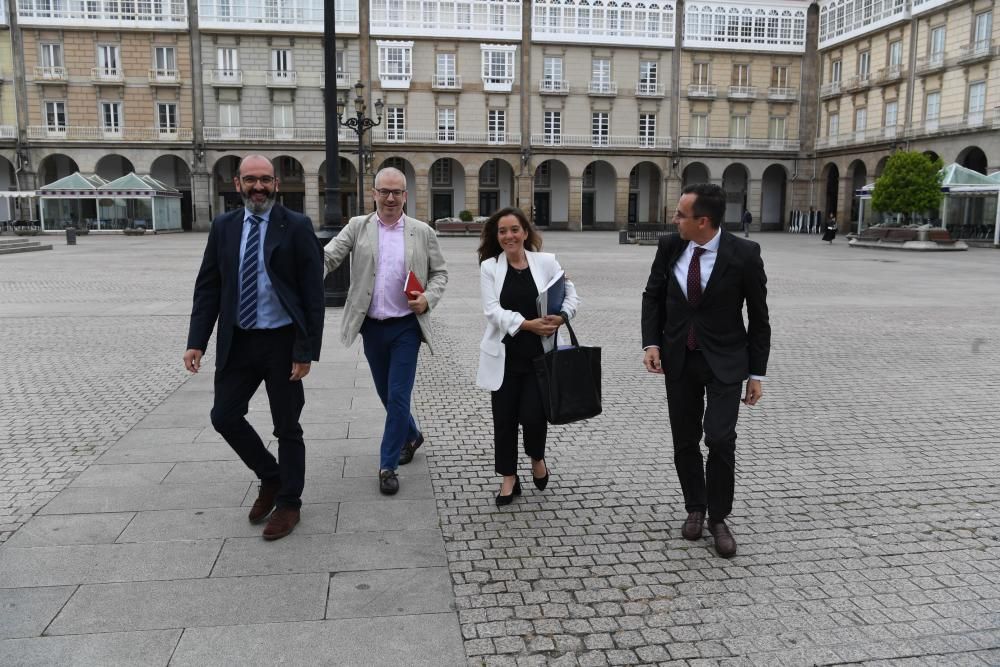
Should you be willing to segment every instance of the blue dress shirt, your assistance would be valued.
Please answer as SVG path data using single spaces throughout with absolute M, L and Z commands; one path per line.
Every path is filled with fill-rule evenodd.
M 256 216 L 261 219 L 259 233 L 257 289 L 257 318 L 256 329 L 275 329 L 291 324 L 292 320 L 285 309 L 281 304 L 276 293 L 273 289 L 265 264 L 264 249 L 270 214 L 270 210 Z M 250 218 L 253 214 L 245 209 L 244 220 L 242 228 L 240 250 L 240 267 L 242 265 L 249 233 L 252 224 Z

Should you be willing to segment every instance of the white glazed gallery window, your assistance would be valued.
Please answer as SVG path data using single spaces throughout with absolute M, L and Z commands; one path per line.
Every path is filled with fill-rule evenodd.
M 439 108 L 437 111 L 437 139 L 439 143 L 452 143 L 456 141 L 456 108 Z
M 44 108 L 46 128 L 49 133 L 58 132 L 65 132 L 67 128 L 66 101 L 45 101 Z
M 498 109 L 490 109 L 488 112 L 488 143 L 493 144 L 502 144 L 506 142 L 506 110 Z
M 122 102 L 101 102 L 100 107 L 100 116 L 102 133 L 106 136 L 120 136 L 122 129 Z
M 401 142 L 405 141 L 405 107 L 399 106 L 386 107 L 385 115 L 386 131 L 386 142 Z
M 639 146 L 649 148 L 655 147 L 656 127 L 656 115 L 649 113 L 640 113 L 638 119 L 638 132 Z
M 557 145 L 561 145 L 562 141 L 561 111 L 545 111 L 543 119 L 543 143 L 548 146 Z
M 412 74 L 412 42 L 405 43 L 379 43 L 379 78 L 384 81 L 410 81 Z
M 592 112 L 592 146 L 608 146 L 610 137 L 610 121 L 608 112 Z
M 482 77 L 485 89 L 497 91 L 502 90 L 507 91 L 511 90 L 514 78 L 514 59 L 516 46 L 481 45 L 482 53 Z

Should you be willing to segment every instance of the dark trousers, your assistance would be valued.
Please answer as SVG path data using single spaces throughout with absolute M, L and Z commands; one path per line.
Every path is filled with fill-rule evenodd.
M 716 521 L 723 520 L 731 513 L 734 495 L 736 427 L 743 383 L 728 384 L 717 381 L 700 351 L 688 351 L 680 378 L 666 380 L 667 401 L 674 448 L 674 460 L 684 496 L 687 512 L 707 511 L 709 518 Z M 708 453 L 707 464 L 703 466 L 700 442 L 703 432 Z
M 417 439 L 419 433 L 411 412 L 411 397 L 415 379 L 419 349 L 422 340 L 418 321 L 415 315 L 381 320 L 366 318 L 361 329 L 364 351 L 379 398 L 387 411 L 380 450 L 380 470 L 396 470 L 404 443 Z
M 501 387 L 491 393 L 491 400 L 494 429 L 495 459 L 495 473 L 508 476 L 516 474 L 518 425 L 522 425 L 524 452 L 534 460 L 544 459 L 547 425 L 537 380 L 533 372 L 517 372 L 511 370 L 508 357 Z
M 290 326 L 272 330 L 235 330 L 230 353 L 225 367 L 215 372 L 215 399 L 211 414 L 212 424 L 248 467 L 263 481 L 279 480 L 281 485 L 275 504 L 282 507 L 299 508 L 304 485 L 305 463 L 305 449 L 299 419 L 304 403 L 304 389 L 301 381 L 290 382 L 294 328 Z M 269 452 L 257 433 L 245 418 L 250 400 L 263 380 L 266 389 L 274 428 L 273 434 L 278 440 L 278 460 Z

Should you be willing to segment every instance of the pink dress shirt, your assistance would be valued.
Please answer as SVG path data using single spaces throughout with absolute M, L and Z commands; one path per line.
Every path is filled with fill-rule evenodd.
M 367 315 L 375 319 L 385 319 L 406 316 L 412 314 L 403 291 L 406 275 L 404 224 L 402 216 L 394 225 L 387 225 L 376 215 L 378 227 L 378 258 L 375 275 L 375 283 L 370 306 Z

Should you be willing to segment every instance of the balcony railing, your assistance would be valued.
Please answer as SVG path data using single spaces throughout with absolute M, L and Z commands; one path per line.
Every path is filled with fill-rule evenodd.
M 665 94 L 665 86 L 661 83 L 640 81 L 635 84 L 635 95 L 641 97 L 663 97 Z
M 356 79 L 350 72 L 336 72 L 336 87 L 339 89 L 344 89 L 352 87 Z
M 613 149 L 628 148 L 659 149 L 671 149 L 671 140 L 670 136 L 660 137 L 655 137 L 631 135 L 613 135 L 596 137 L 592 135 L 567 135 L 531 134 L 531 145 Z
M 431 85 L 433 90 L 460 90 L 462 87 L 462 80 L 460 76 L 452 74 L 450 75 L 433 75 Z
M 59 66 L 35 66 L 34 71 L 35 81 L 39 83 L 53 82 L 56 83 L 63 83 L 67 81 L 67 71 L 65 67 Z
M 267 78 L 267 87 L 279 87 L 288 88 L 297 86 L 297 75 L 296 71 L 280 70 L 269 70 Z
M 788 87 L 772 87 L 774 86 L 768 88 L 767 97 L 771 100 L 788 100 L 790 101 L 798 99 L 798 91 L 796 88 Z
M 797 140 L 783 139 L 733 137 L 716 137 L 682 136 L 679 140 L 679 148 L 703 149 L 712 150 L 737 150 L 772 151 L 798 151 L 801 143 Z
M 918 74 L 924 74 L 941 68 L 945 66 L 945 56 L 944 52 L 938 52 L 917 58 L 916 65 L 916 70 Z
M 902 125 L 892 125 L 894 126 L 872 128 L 839 134 L 834 136 L 818 137 L 815 144 L 817 149 L 866 143 L 876 143 L 882 141 L 892 141 L 904 136 Z
M 971 63 L 980 60 L 991 58 L 997 51 L 993 46 L 992 41 L 988 39 L 983 39 L 961 46 L 958 61 L 961 64 Z
M 380 85 L 382 89 L 409 89 L 412 77 L 412 73 L 397 73 L 385 72 L 378 75 Z
M 484 91 L 493 92 L 508 92 L 512 91 L 513 82 L 513 78 L 501 77 L 483 77 L 483 81 Z
M 242 142 L 261 141 L 292 141 L 306 143 L 323 143 L 325 139 L 325 127 L 225 127 L 215 126 L 203 128 L 205 140 L 213 142 L 234 141 Z M 340 128 L 338 132 L 338 141 L 343 142 L 357 142 L 357 134 L 346 128 Z
M 905 77 L 906 72 L 902 65 L 893 65 L 877 71 L 872 77 L 873 83 L 877 85 L 885 85 L 893 83 L 900 80 Z
M 91 69 L 91 81 L 98 83 L 108 83 L 117 84 L 124 83 L 124 70 L 120 68 L 102 67 L 96 67 Z
M 17 139 L 17 129 L 15 126 L 3 125 L 0 128 L 0 139 Z
M 752 86 L 738 86 L 733 85 L 729 86 L 728 97 L 731 99 L 756 99 L 757 95 L 757 88 Z
M 242 87 L 243 83 L 243 71 L 239 69 L 219 69 L 210 71 L 210 80 L 212 85 L 222 87 Z
M 933 134 L 948 134 L 966 131 L 978 131 L 991 125 L 996 128 L 1000 108 L 994 110 L 993 118 L 988 117 L 985 111 L 974 111 L 956 115 L 934 118 L 915 122 L 911 125 L 908 136 L 915 138 Z
M 44 125 L 27 127 L 27 135 L 29 139 L 37 140 L 54 139 L 69 141 L 127 141 L 131 142 L 142 141 L 191 141 L 193 137 L 191 128 L 183 128 L 163 129 L 155 127 L 123 127 L 116 130 L 100 127 L 64 126 L 60 127 Z
M 539 81 L 539 93 L 544 94 L 550 94 L 565 95 L 569 93 L 570 87 L 568 82 L 564 80 L 543 79 Z
M 503 145 L 516 145 L 520 143 L 520 134 L 514 133 L 505 133 L 449 131 L 443 135 L 436 130 L 424 131 L 402 130 L 387 130 L 383 128 L 377 127 L 372 129 L 372 138 L 374 142 L 380 143 L 439 144 L 437 143 L 458 144 Z
M 18 21 L 23 25 L 35 25 L 48 26 L 71 25 L 82 28 L 103 27 L 138 28 L 177 28 L 186 29 L 188 25 L 187 3 L 182 0 L 167 0 L 163 2 L 153 2 L 149 0 L 140 0 L 133 2 L 121 2 L 117 0 L 89 0 L 85 2 L 54 2 L 50 0 L 22 0 L 18 5 Z
M 434 0 L 370 0 L 370 34 L 379 36 L 418 35 L 429 38 L 477 38 L 486 40 L 509 39 L 521 39 L 521 0 L 465 0 L 461 2 L 442 2 Z
M 269 0 L 199 0 L 199 21 L 201 29 L 248 30 L 274 32 L 293 32 L 322 33 L 324 29 L 324 3 L 307 0 L 284 0 L 280 3 Z M 336 33 L 340 34 L 349 33 L 358 34 L 358 0 L 335 0 Z
M 717 86 L 713 84 L 689 84 L 687 94 L 688 98 L 713 98 L 717 97 Z
M 178 85 L 181 83 L 179 70 L 173 69 L 150 69 L 148 72 L 148 80 L 151 85 Z
M 842 83 L 842 90 L 845 92 L 860 90 L 869 87 L 871 83 L 871 73 L 863 73 L 845 79 Z
M 596 96 L 612 96 L 617 95 L 617 84 L 613 82 L 590 81 L 588 85 L 588 94 Z
M 841 81 L 833 81 L 823 84 L 820 89 L 820 96 L 824 98 L 838 95 L 841 93 L 842 87 Z

